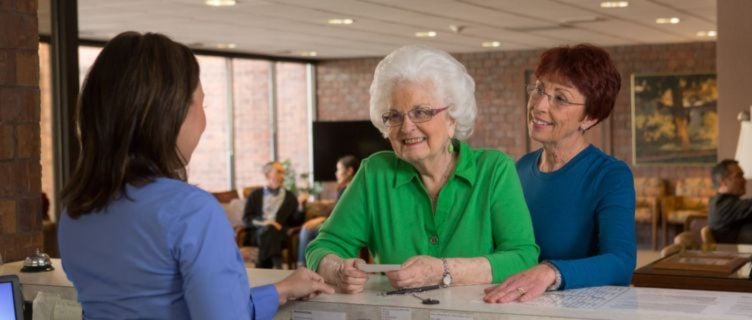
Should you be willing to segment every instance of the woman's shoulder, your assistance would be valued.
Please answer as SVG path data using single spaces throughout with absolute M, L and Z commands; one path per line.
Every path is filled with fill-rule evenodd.
M 611 155 L 607 154 L 598 148 L 592 145 L 590 145 L 587 150 L 589 153 L 590 162 L 589 160 L 590 165 L 597 165 L 599 171 L 609 172 L 610 173 L 617 172 L 628 173 L 631 177 L 631 170 L 627 164 L 623 161 Z
M 157 178 L 151 183 L 141 188 L 140 193 L 149 195 L 153 199 L 158 200 L 157 204 L 167 208 L 178 209 L 183 210 L 168 210 L 174 212 L 188 212 L 193 211 L 197 208 L 214 207 L 221 208 L 214 197 L 209 193 L 196 186 L 180 180 L 165 178 Z
M 482 148 L 473 148 L 468 146 L 466 150 L 471 154 L 472 158 L 477 164 L 482 166 L 485 165 L 508 165 L 514 163 L 513 159 L 507 154 L 501 151 L 496 149 Z

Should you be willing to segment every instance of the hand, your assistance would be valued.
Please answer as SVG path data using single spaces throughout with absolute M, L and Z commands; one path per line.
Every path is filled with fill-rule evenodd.
M 484 289 L 485 293 L 483 300 L 488 303 L 507 303 L 512 301 L 527 302 L 541 295 L 550 286 L 555 282 L 555 272 L 549 265 L 543 264 L 539 264 L 529 269 L 511 276 L 499 285 Z
M 443 272 L 443 263 L 440 259 L 428 256 L 417 256 L 409 259 L 403 264 L 399 270 L 386 272 L 386 274 L 392 286 L 396 288 L 404 288 L 417 287 L 429 285 L 433 285 L 441 283 Z
M 262 223 L 267 226 L 271 226 L 278 230 L 278 231 L 282 229 L 282 226 L 277 221 L 273 219 L 268 219 L 270 220 L 266 220 Z
M 302 228 L 309 229 L 311 229 L 320 225 L 325 221 L 326 217 L 316 217 L 305 222 L 302 226 Z
M 298 196 L 298 201 L 299 205 L 303 206 L 308 200 L 309 198 L 309 193 L 305 192 L 300 192 Z
M 321 293 L 326 293 L 330 294 L 334 293 L 334 289 L 325 283 L 323 278 L 316 273 L 305 268 L 298 268 L 290 275 L 281 281 L 275 284 L 279 298 L 279 304 L 281 305 L 285 303 L 289 300 L 304 299 L 312 298 Z
M 338 265 L 335 271 L 335 285 L 344 293 L 358 293 L 363 291 L 368 278 L 368 274 L 360 270 L 356 266 L 357 264 L 366 263 L 363 259 L 345 259 Z

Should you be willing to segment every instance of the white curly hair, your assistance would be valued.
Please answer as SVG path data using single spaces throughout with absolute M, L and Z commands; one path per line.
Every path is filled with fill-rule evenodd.
M 383 123 L 382 114 L 389 111 L 393 88 L 401 81 L 416 82 L 430 82 L 433 86 L 436 97 L 443 101 L 445 105 L 450 107 L 447 111 L 450 117 L 455 120 L 456 126 L 454 138 L 464 140 L 472 134 L 477 113 L 477 108 L 474 94 L 475 86 L 474 80 L 467 72 L 465 67 L 449 54 L 443 51 L 423 45 L 408 45 L 395 50 L 383 59 L 375 69 L 374 78 L 370 87 L 370 118 L 374 126 L 380 130 L 386 138 L 388 134 L 388 127 Z

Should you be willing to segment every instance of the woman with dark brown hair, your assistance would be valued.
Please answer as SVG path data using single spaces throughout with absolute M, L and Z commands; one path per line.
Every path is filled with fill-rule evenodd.
M 620 88 L 621 78 L 607 52 L 596 46 L 582 44 L 571 47 L 559 47 L 545 51 L 535 73 L 537 81 L 528 87 L 530 98 L 528 102 L 528 128 L 531 139 L 541 143 L 544 147 L 522 157 L 516 165 L 527 204 L 531 214 L 536 241 L 540 248 L 540 264 L 510 277 L 499 285 L 486 289 L 485 301 L 493 303 L 530 300 L 549 290 L 558 290 L 607 285 L 628 285 L 635 265 L 636 249 L 634 226 L 635 195 L 631 171 L 625 163 L 603 152 L 587 142 L 584 133 L 607 118 L 613 109 Z
M 302 268 L 278 283 L 249 289 L 246 271 L 233 238 L 233 232 L 221 207 L 209 193 L 187 183 L 185 169 L 206 125 L 198 63 L 190 49 L 160 34 L 125 32 L 112 39 L 103 49 L 91 68 L 84 84 L 78 107 L 76 123 L 80 156 L 62 195 L 64 209 L 59 226 L 59 244 L 64 270 L 75 287 L 86 318 L 217 319 L 270 319 L 278 306 L 290 299 L 310 296 L 322 292 L 333 292 L 317 274 Z

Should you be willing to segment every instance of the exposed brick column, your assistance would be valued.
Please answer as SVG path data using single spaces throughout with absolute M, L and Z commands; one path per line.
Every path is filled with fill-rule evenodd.
M 40 151 L 40 134 L 39 130 L 40 110 L 37 5 L 37 0 L 0 0 L 0 253 L 5 261 L 20 260 L 42 246 L 42 221 L 40 200 L 41 180 Z

